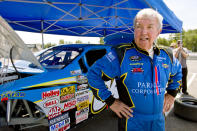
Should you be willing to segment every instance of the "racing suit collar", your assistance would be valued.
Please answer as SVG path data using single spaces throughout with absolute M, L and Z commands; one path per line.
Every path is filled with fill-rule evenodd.
M 145 55 L 149 56 L 149 53 L 145 50 L 140 48 L 136 45 L 135 41 L 132 41 L 131 45 L 133 45 L 137 50 L 138 51 L 141 53 L 145 54 Z M 154 54 L 159 55 L 160 54 L 160 50 L 156 45 L 154 42 L 153 46 Z

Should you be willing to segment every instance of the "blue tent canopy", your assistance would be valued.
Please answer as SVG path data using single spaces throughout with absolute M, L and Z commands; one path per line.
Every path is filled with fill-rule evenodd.
M 77 36 L 105 37 L 112 34 L 121 33 L 133 34 L 133 20 L 135 16 L 138 11 L 144 8 L 152 8 L 158 11 L 164 17 L 162 33 L 176 33 L 182 31 L 182 23 L 175 15 L 165 4 L 162 0 L 2 0 L 0 3 L 0 15 L 16 30 L 32 32 L 36 32 L 50 34 L 55 34 Z

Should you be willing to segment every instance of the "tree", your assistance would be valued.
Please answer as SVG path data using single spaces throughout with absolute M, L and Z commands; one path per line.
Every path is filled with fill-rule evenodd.
M 191 50 L 195 52 L 197 51 L 197 29 L 193 30 L 188 30 L 188 31 L 184 33 L 183 42 L 183 46 L 186 47 Z
M 157 40 L 157 43 L 158 45 L 169 46 L 170 44 L 168 40 L 164 38 L 159 37 Z
M 44 45 L 44 49 L 47 48 L 57 45 L 54 43 L 48 43 Z
M 104 37 L 100 37 L 99 43 L 102 44 L 104 44 Z
M 60 39 L 59 42 L 59 44 L 65 44 L 65 41 L 62 39 Z
M 78 44 L 82 44 L 83 42 L 80 40 L 78 40 L 74 43 Z
M 194 52 L 196 52 L 197 50 L 197 29 L 193 29 L 195 30 L 187 30 L 189 31 L 182 30 L 184 31 L 180 34 L 181 33 L 173 33 L 169 35 L 168 39 L 164 38 L 158 38 L 157 42 L 159 46 L 160 45 L 169 46 L 172 42 L 176 42 L 181 39 L 181 35 L 182 37 L 183 47 L 187 47 L 186 48 L 193 51 Z

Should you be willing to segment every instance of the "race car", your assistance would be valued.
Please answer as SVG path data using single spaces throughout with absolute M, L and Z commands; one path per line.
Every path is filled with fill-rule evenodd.
M 106 104 L 103 102 L 97 100 L 93 95 L 91 91 L 88 86 L 88 81 L 86 77 L 88 70 L 93 64 L 97 60 L 105 55 L 112 47 L 108 45 L 82 44 L 72 44 L 68 45 L 61 45 L 52 47 L 48 49 L 37 55 L 37 59 L 44 69 L 43 71 L 37 66 L 31 63 L 26 63 L 26 67 L 28 67 L 29 72 L 24 70 L 18 71 L 18 79 L 5 83 L 0 86 L 1 113 L 0 117 L 1 125 L 21 125 L 21 127 L 26 128 L 30 126 L 43 123 L 41 124 L 49 125 L 50 130 L 64 129 L 65 130 L 70 128 L 87 119 L 90 114 L 95 114 L 106 108 Z

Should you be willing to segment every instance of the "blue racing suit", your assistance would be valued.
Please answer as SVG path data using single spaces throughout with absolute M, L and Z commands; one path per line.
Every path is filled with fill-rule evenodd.
M 165 122 L 163 112 L 164 95 L 167 89 L 167 93 L 175 97 L 178 89 L 180 86 L 182 77 L 181 66 L 177 59 L 175 59 L 170 51 L 155 46 L 153 47 L 154 53 L 153 60 L 147 52 L 137 47 L 134 42 L 128 45 L 123 45 L 113 49 L 103 57 L 97 61 L 90 69 L 88 73 L 88 78 L 89 84 L 95 96 L 99 99 L 106 102 L 109 106 L 113 103 L 115 99 L 104 83 L 104 80 L 112 80 L 114 77 L 117 81 L 117 87 L 119 95 L 119 99 L 133 109 L 133 117 L 126 119 L 119 119 L 119 130 L 138 131 L 165 131 Z M 122 51 L 121 56 L 118 51 Z

